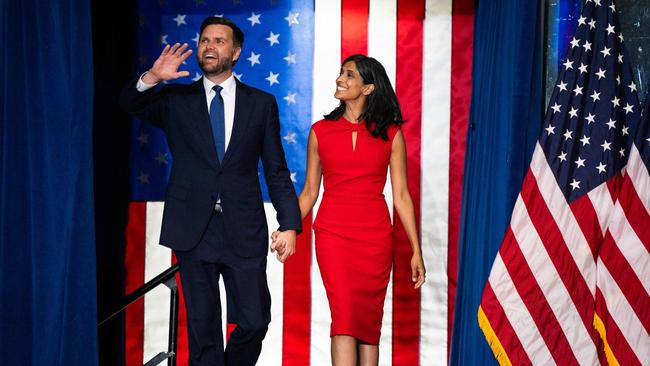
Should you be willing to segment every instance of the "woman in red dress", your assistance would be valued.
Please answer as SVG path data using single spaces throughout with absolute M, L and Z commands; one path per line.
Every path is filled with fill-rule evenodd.
M 299 201 L 303 219 L 311 210 L 319 195 L 321 176 L 325 191 L 314 224 L 316 254 L 331 310 L 331 352 L 333 365 L 377 365 L 379 343 L 384 301 L 392 267 L 393 249 L 393 229 L 383 192 L 389 166 L 394 204 L 410 241 L 413 252 L 411 262 L 413 286 L 418 289 L 425 281 L 425 270 L 417 234 L 413 204 L 407 188 L 406 157 L 405 141 L 400 126 L 403 122 L 398 101 L 383 66 L 373 58 L 362 55 L 352 55 L 344 61 L 337 79 L 335 97 L 340 100 L 339 106 L 321 120 L 313 124 L 308 141 L 306 180 Z M 295 249 L 275 240 L 272 247 L 281 254 L 292 254 Z

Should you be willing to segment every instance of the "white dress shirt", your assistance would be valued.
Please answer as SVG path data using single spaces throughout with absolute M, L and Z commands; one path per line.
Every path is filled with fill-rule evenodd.
M 233 127 L 234 119 L 236 92 L 236 82 L 233 74 L 225 80 L 219 84 L 222 88 L 221 95 L 224 101 L 225 133 L 225 150 L 227 150 Z M 209 112 L 211 100 L 216 96 L 216 92 L 212 88 L 216 84 L 204 77 L 203 78 L 203 84 L 205 93 L 208 112 Z M 136 85 L 138 91 L 143 92 L 154 87 L 156 84 L 149 84 L 143 81 L 142 78 L 143 74 L 139 79 Z

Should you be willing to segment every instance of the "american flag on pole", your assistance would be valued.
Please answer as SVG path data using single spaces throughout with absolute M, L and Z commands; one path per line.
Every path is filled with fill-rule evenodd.
M 650 101 L 646 96 L 645 107 L 630 152 L 621 187 L 612 211 L 604 241 L 600 249 L 597 266 L 596 312 L 594 324 L 602 340 L 606 357 L 610 365 L 650 364 L 650 287 L 650 138 Z
M 640 139 L 649 134 L 647 122 L 637 130 L 640 112 L 636 88 L 627 59 L 614 2 L 607 0 L 588 0 L 584 7 L 548 106 L 544 123 L 531 163 L 513 210 L 510 224 L 489 276 L 478 312 L 479 323 L 500 364 L 528 364 L 591 365 L 608 362 L 613 365 L 636 365 L 650 363 L 650 318 L 649 305 L 650 265 L 648 231 L 648 149 L 639 144 Z M 630 145 L 635 131 L 639 137 Z
M 470 96 L 473 17 L 474 1 L 428 0 L 410 0 L 222 1 L 143 1 L 139 2 L 139 73 L 149 68 L 165 43 L 186 42 L 195 48 L 199 23 L 208 15 L 222 15 L 235 21 L 246 34 L 242 55 L 234 69 L 235 75 L 244 82 L 274 94 L 279 103 L 283 142 L 296 190 L 301 191 L 304 178 L 306 143 L 310 125 L 338 104 L 333 95 L 341 60 L 354 53 L 365 53 L 376 58 L 384 65 L 398 94 L 407 123 L 403 127 L 408 149 L 409 189 L 415 203 L 427 273 L 427 282 L 420 292 L 414 291 L 410 279 L 410 247 L 400 224 L 396 219 L 395 265 L 385 304 L 380 353 L 380 365 L 438 365 L 446 362 L 455 293 L 457 233 L 467 120 Z M 329 365 L 329 308 L 313 251 L 310 216 L 303 223 L 304 234 L 299 236 L 298 252 L 283 266 L 270 256 L 267 270 L 272 299 L 272 318 L 258 365 Z M 172 252 L 158 244 L 165 186 L 171 159 L 161 132 L 135 120 L 131 158 L 133 199 L 127 232 L 126 293 L 169 267 L 172 262 Z M 169 297 L 167 288 L 160 287 L 127 310 L 126 352 L 128 365 L 140 365 L 167 347 Z M 178 363 L 184 365 L 187 359 L 187 341 L 181 312 Z M 191 57 L 183 67 L 196 79 L 201 71 Z M 272 205 L 265 203 L 270 228 L 278 227 Z M 391 192 L 388 186 L 384 192 L 391 205 Z

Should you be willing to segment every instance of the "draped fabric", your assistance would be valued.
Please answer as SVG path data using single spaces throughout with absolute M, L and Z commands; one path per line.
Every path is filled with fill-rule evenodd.
M 2 73 L 0 116 L 0 358 L 3 365 L 97 365 L 96 281 L 92 177 L 92 104 L 93 89 L 90 2 L 81 0 L 43 1 L 4 1 L 0 2 L 0 42 L 0 69 Z
M 476 313 L 492 263 L 508 223 L 514 202 L 528 165 L 541 124 L 542 111 L 540 43 L 541 32 L 539 5 L 527 2 L 483 2 L 478 3 L 475 19 L 473 71 L 473 91 L 467 140 L 459 238 L 458 279 L 450 359 L 450 365 L 484 365 L 495 364 L 495 360 L 477 324 Z

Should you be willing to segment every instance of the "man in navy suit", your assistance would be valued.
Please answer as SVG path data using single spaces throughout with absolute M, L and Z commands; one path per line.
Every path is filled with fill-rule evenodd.
M 257 171 L 258 161 L 262 161 L 267 184 L 283 237 L 271 245 L 282 263 L 295 251 L 296 233 L 301 230 L 300 211 L 282 148 L 277 103 L 272 95 L 246 85 L 234 78 L 231 67 L 239 59 L 244 36 L 241 30 L 230 20 L 209 16 L 201 25 L 197 56 L 198 62 L 204 74 L 202 79 L 189 85 L 169 84 L 159 90 L 153 87 L 161 82 L 188 76 L 188 71 L 178 71 L 179 67 L 192 53 L 187 44 L 166 46 L 150 70 L 126 87 L 121 98 L 123 108 L 134 115 L 164 129 L 173 158 L 172 170 L 166 193 L 160 243 L 173 249 L 178 259 L 187 312 L 191 366 L 224 365 L 254 365 L 258 359 L 270 319 L 270 297 L 266 277 L 266 261 L 268 249 L 268 231 Z M 224 351 L 218 281 L 222 275 L 224 280 L 229 306 L 237 325 Z

